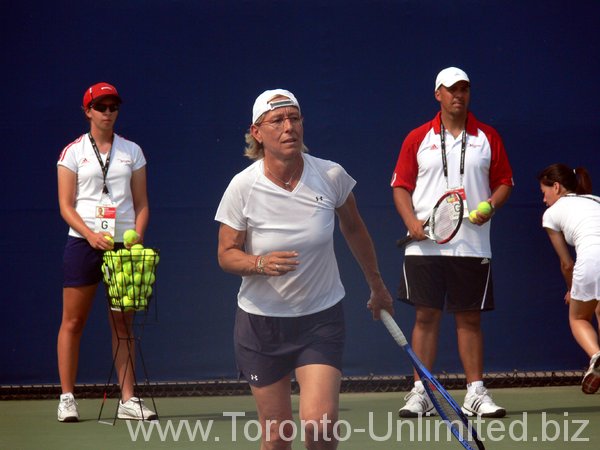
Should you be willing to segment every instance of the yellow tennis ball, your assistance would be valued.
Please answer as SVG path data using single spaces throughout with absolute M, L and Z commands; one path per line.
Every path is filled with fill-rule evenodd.
M 134 299 L 129 297 L 129 296 L 126 295 L 122 297 L 121 302 L 121 306 L 126 310 L 130 310 L 134 308 Z
M 137 306 L 137 310 L 144 310 L 147 308 L 148 304 L 148 303 L 147 299 L 142 297 L 142 298 L 139 299 Z
M 111 244 L 111 248 L 114 247 L 114 240 L 112 236 L 108 235 L 104 235 L 104 238 Z
M 142 244 L 135 244 L 131 246 L 130 251 L 132 261 L 137 262 L 142 260 L 143 256 L 144 248 Z
M 133 284 L 138 286 L 142 283 L 142 279 L 143 279 L 142 273 L 136 272 L 135 272 L 132 277 L 132 280 Z
M 113 271 L 117 272 L 121 271 L 122 266 L 121 259 L 117 253 L 111 250 L 104 252 L 103 259 L 109 269 Z
M 469 215 L 469 219 L 471 223 L 475 223 L 474 222 L 477 218 L 477 210 L 472 210 Z
M 136 231 L 132 229 L 129 229 L 124 232 L 123 237 L 123 241 L 127 244 L 134 244 L 139 239 L 139 235 Z
M 126 262 L 122 264 L 122 269 L 124 273 L 130 276 L 133 274 L 133 266 L 131 262 Z
M 143 297 L 149 297 L 151 296 L 153 291 L 151 286 L 150 285 L 142 284 L 140 289 L 142 298 Z
M 139 287 L 134 285 L 129 285 L 126 291 L 127 295 L 127 296 L 132 302 L 133 303 L 135 299 L 139 296 L 140 292 L 140 288 Z
M 142 276 L 142 283 L 145 285 L 153 285 L 155 281 L 155 276 L 153 272 L 147 271 L 148 272 L 144 272 Z
M 124 248 L 117 250 L 116 255 L 117 257 L 120 261 L 121 266 L 127 262 L 131 262 L 131 254 L 129 250 L 125 248 Z
M 145 261 L 155 263 L 153 264 L 158 264 L 159 256 L 152 248 L 145 248 L 143 254 Z
M 483 201 L 478 204 L 477 209 L 479 212 L 485 215 L 490 215 L 492 212 L 492 207 L 490 203 L 486 201 Z

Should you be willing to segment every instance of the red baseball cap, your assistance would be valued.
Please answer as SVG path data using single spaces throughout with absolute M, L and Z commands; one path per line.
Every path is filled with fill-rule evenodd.
M 94 85 L 88 88 L 85 92 L 83 98 L 83 108 L 85 109 L 89 108 L 90 104 L 94 101 L 102 97 L 108 96 L 112 96 L 117 98 L 120 104 L 122 101 L 115 87 L 105 82 L 101 82 Z

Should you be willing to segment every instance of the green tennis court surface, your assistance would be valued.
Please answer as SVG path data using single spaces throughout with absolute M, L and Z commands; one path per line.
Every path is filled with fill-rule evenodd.
M 20 400 L 0 401 L 0 450 L 17 450 L 92 449 L 96 450 L 143 449 L 259 449 L 258 429 L 252 396 L 228 396 L 224 397 L 163 397 L 155 399 L 160 419 L 157 423 L 119 421 L 113 426 L 97 422 L 101 399 L 78 399 L 81 421 L 77 423 L 59 423 L 56 419 L 57 400 Z M 546 450 L 572 448 L 581 449 L 600 449 L 600 394 L 588 396 L 581 393 L 579 386 L 566 387 L 514 388 L 492 390 L 494 401 L 508 409 L 507 417 L 500 419 L 488 419 L 473 423 L 478 427 L 487 449 L 509 450 L 527 448 L 537 448 Z M 412 419 L 398 419 L 397 409 L 403 405 L 403 393 L 354 393 L 341 395 L 340 422 L 336 433 L 340 438 L 340 449 L 368 450 L 373 449 L 458 449 L 462 448 L 454 439 L 448 437 L 447 428 L 438 418 Z M 104 409 L 103 419 L 112 424 L 117 400 L 109 399 Z M 450 391 L 460 405 L 464 397 L 464 391 Z M 294 449 L 304 448 L 298 436 L 294 443 Z M 295 412 L 297 412 L 297 397 L 294 397 Z

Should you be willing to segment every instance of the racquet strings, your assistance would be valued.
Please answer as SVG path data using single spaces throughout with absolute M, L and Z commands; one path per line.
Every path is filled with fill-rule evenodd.
M 430 232 L 433 238 L 438 242 L 448 240 L 453 234 L 459 225 L 460 227 L 461 217 L 460 208 L 462 200 L 458 194 L 450 194 L 442 199 L 440 203 L 435 209 L 430 219 Z
M 475 449 L 484 449 L 483 445 L 474 435 L 475 431 L 466 418 L 461 414 L 451 405 L 449 401 L 430 380 L 423 378 L 422 382 L 428 386 L 427 392 L 434 397 L 433 398 L 441 417 L 446 421 L 448 426 L 454 435 L 462 442 L 464 447 Z M 464 445 L 465 441 L 470 447 Z M 455 408 L 460 408 L 457 404 Z

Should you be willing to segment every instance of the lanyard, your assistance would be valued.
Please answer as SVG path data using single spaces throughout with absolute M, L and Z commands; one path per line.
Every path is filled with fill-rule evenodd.
M 109 194 L 106 183 L 107 174 L 109 167 L 112 150 L 112 146 L 107 155 L 106 164 L 103 163 L 100 153 L 94 138 L 91 133 L 87 133 L 101 168 L 103 176 L 103 194 Z
M 446 151 L 445 140 L 445 129 L 444 125 L 440 121 L 441 129 L 440 135 L 441 143 L 441 148 L 443 167 L 444 174 L 446 181 L 447 187 L 449 187 L 448 180 L 448 168 Z M 460 174 L 460 185 L 463 185 L 464 170 L 464 166 L 466 149 L 466 123 L 465 128 L 462 133 L 461 144 Z

